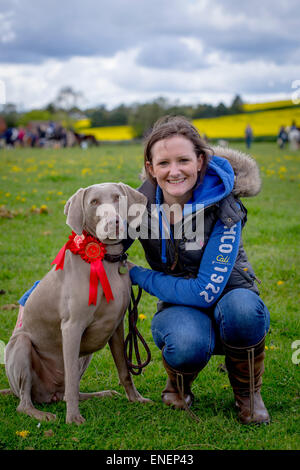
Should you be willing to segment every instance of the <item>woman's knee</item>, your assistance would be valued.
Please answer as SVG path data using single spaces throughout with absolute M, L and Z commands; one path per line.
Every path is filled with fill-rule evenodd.
M 177 370 L 189 372 L 189 371 L 200 370 L 205 367 L 211 357 L 214 346 L 212 346 L 209 340 L 205 341 L 201 339 L 193 339 L 189 336 L 180 335 L 177 342 L 175 341 L 171 344 L 166 344 L 163 349 L 163 354 L 165 359 L 170 366 Z
M 175 369 L 184 371 L 193 370 L 200 370 L 205 366 L 210 358 L 215 345 L 215 334 L 212 325 L 211 319 L 205 314 L 197 309 L 192 309 L 188 307 L 179 307 L 175 306 L 156 314 L 152 322 L 152 332 L 154 340 L 157 346 L 163 350 L 164 357 L 168 364 Z
M 214 313 L 216 321 L 219 327 L 221 340 L 230 345 L 239 347 L 248 346 L 258 343 L 265 335 L 269 329 L 270 321 L 270 315 L 267 308 L 259 296 L 253 292 L 247 289 L 236 289 L 227 293 L 217 304 Z

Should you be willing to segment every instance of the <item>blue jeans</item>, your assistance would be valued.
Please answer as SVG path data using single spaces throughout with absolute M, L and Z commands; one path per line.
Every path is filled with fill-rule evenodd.
M 164 348 L 163 355 L 168 364 L 175 369 L 185 371 L 201 370 L 208 362 L 211 356 L 221 350 L 221 341 L 233 347 L 243 347 L 252 346 L 260 342 L 268 331 L 270 324 L 270 315 L 268 309 L 258 295 L 247 289 L 240 288 L 230 291 L 221 298 L 214 307 L 206 311 L 187 306 L 172 305 L 156 313 L 153 318 L 151 327 L 153 338 L 159 349 Z

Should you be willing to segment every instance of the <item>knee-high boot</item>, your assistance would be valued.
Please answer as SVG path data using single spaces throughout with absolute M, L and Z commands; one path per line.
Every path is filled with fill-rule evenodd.
M 186 372 L 178 371 L 172 368 L 166 361 L 162 353 L 162 361 L 165 369 L 168 375 L 166 386 L 162 392 L 162 400 L 166 405 L 171 406 L 177 409 L 184 409 L 189 408 L 192 404 L 194 397 L 191 391 L 191 385 L 198 375 L 199 371 L 191 372 Z
M 239 412 L 238 413 L 239 420 L 244 424 L 257 423 L 270 423 L 270 418 L 261 396 L 260 391 L 262 383 L 262 377 L 264 370 L 265 344 L 265 337 L 259 343 L 253 346 L 239 348 L 230 346 L 223 343 L 225 354 L 225 360 L 230 382 L 232 387 Z

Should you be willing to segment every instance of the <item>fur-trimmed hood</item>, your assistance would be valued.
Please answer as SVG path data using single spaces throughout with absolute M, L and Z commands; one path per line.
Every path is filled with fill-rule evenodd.
M 251 197 L 257 195 L 261 189 L 261 181 L 259 169 L 257 162 L 249 155 L 238 150 L 233 149 L 226 147 L 217 146 L 213 147 L 212 146 L 213 154 L 224 158 L 228 160 L 232 167 L 235 175 L 233 194 L 239 197 Z
M 261 189 L 261 181 L 259 168 L 255 160 L 249 155 L 238 150 L 219 146 L 212 146 L 212 155 L 224 158 L 229 162 L 234 172 L 234 184 L 232 192 L 235 196 L 242 197 L 252 197 L 258 194 Z M 144 167 L 139 178 L 144 181 L 148 178 L 144 169 Z

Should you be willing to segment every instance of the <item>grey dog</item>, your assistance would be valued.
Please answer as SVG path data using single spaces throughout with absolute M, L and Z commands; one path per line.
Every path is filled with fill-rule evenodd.
M 17 410 L 39 420 L 51 420 L 57 418 L 54 414 L 36 409 L 33 403 L 50 403 L 54 401 L 66 400 L 66 422 L 80 424 L 85 421 L 79 410 L 79 401 L 94 397 L 111 396 L 118 393 L 110 390 L 92 393 L 80 393 L 79 386 L 81 377 L 89 365 L 93 353 L 101 349 L 108 343 L 122 384 L 130 401 L 149 402 L 141 396 L 134 386 L 124 355 L 124 331 L 123 318 L 130 300 L 130 279 L 128 273 L 119 274 L 120 262 L 113 263 L 103 260 L 103 265 L 114 296 L 113 300 L 107 303 L 100 282 L 98 286 L 97 305 L 88 305 L 89 297 L 90 265 L 79 256 L 66 250 L 63 270 L 53 269 L 49 271 L 30 295 L 24 307 L 22 326 L 15 328 L 5 351 L 5 365 L 10 388 L 1 393 L 14 393 L 20 400 Z M 65 207 L 67 223 L 76 234 L 81 235 L 83 230 L 105 243 L 108 254 L 117 255 L 123 250 L 121 244 L 123 221 L 118 211 L 120 197 L 126 197 L 128 207 L 135 202 L 146 206 L 146 197 L 137 191 L 122 183 L 103 183 L 80 189 L 70 198 Z M 101 215 L 101 208 L 109 208 Z M 128 215 L 127 223 L 131 221 Z

